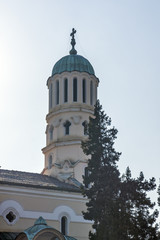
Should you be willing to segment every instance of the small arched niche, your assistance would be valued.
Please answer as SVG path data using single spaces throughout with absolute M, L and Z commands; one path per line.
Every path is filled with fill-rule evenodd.
M 50 154 L 48 160 L 48 169 L 51 169 L 52 167 L 53 162 L 53 158 L 52 154 Z
M 84 135 L 87 135 L 88 133 L 88 122 L 85 120 L 86 121 L 82 122 L 82 125 L 84 129 L 83 130 Z
M 65 129 L 65 135 L 69 135 L 70 134 L 70 130 L 71 122 L 67 120 L 66 122 L 65 120 L 65 123 L 63 125 Z
M 49 140 L 52 141 L 53 139 L 53 134 L 54 128 L 52 124 L 49 128 Z

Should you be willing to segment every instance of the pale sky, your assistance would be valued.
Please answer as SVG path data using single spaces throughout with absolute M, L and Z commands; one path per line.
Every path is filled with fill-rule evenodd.
M 76 48 L 79 54 L 87 58 L 93 66 L 96 74 L 100 81 L 98 96 L 105 111 L 112 119 L 112 123 L 119 130 L 116 145 L 116 150 L 122 152 L 119 166 L 122 174 L 129 165 L 134 177 L 138 176 L 139 172 L 143 171 L 146 178 L 156 177 L 158 183 L 160 175 L 160 0 L 80 0 L 0 0 L 0 128 L 0 145 L 1 149 L 0 164 L 1 168 L 41 173 L 44 166 L 44 157 L 41 150 L 45 145 L 45 130 L 46 126 L 45 117 L 48 111 L 48 93 L 46 82 L 51 73 L 53 66 L 61 57 L 68 55 L 70 48 L 70 32 L 73 27 L 77 30 L 76 39 Z

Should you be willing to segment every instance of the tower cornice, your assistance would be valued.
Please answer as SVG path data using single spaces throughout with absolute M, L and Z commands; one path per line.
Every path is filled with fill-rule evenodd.
M 51 143 L 42 149 L 42 151 L 44 154 L 50 150 L 56 147 L 66 146 L 73 145 L 77 145 L 81 144 L 81 141 L 86 139 L 85 135 L 84 137 L 74 136 L 66 136 L 66 137 L 59 139 L 56 141 L 51 142 Z
M 89 105 L 81 103 L 75 103 L 71 104 L 64 104 L 55 106 L 53 109 L 52 108 L 48 114 L 47 113 L 46 119 L 47 121 L 51 118 L 56 116 L 62 113 L 73 112 L 84 112 L 89 114 L 93 114 L 94 110 L 94 106 Z
M 55 80 L 58 79 L 69 77 L 68 78 L 70 77 L 77 76 L 84 78 L 82 77 L 86 78 L 93 79 L 96 81 L 98 87 L 99 82 L 99 78 L 98 78 L 94 75 L 88 74 L 90 73 L 84 72 L 72 71 L 70 72 L 66 72 L 58 73 L 53 76 L 50 76 L 47 80 L 46 85 L 49 86 L 50 82 Z

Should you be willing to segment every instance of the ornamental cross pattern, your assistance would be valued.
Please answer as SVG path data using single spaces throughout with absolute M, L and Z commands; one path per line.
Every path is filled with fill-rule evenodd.
M 72 40 L 74 37 L 74 33 L 75 35 L 76 31 L 73 27 L 71 34 L 69 35 L 72 36 Z
M 76 32 L 77 31 L 73 28 L 71 33 L 70 36 L 72 37 L 71 40 L 72 49 L 70 50 L 70 54 L 74 54 L 73 55 L 77 54 L 77 52 L 74 48 L 74 47 L 76 43 L 74 36 Z

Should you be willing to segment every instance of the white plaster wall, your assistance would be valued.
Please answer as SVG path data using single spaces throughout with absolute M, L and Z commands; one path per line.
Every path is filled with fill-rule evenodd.
M 84 154 L 81 147 L 81 140 L 85 139 L 84 132 L 84 128 L 81 124 L 85 121 L 89 122 L 89 116 L 92 116 L 94 108 L 90 104 L 90 82 L 93 81 L 93 103 L 95 103 L 97 95 L 98 79 L 94 76 L 87 73 L 74 72 L 66 72 L 59 74 L 53 75 L 55 76 L 48 78 L 47 84 L 49 89 L 51 82 L 53 85 L 53 108 L 49 110 L 49 113 L 46 118 L 48 127 L 46 133 L 46 147 L 42 150 L 45 155 L 45 169 L 44 174 L 57 176 L 59 172 L 60 173 L 72 172 L 74 176 L 77 180 L 82 181 L 82 176 L 84 172 L 84 168 L 86 165 L 87 158 Z M 58 169 L 55 165 L 55 163 L 59 163 L 63 165 L 65 159 L 74 162 L 79 161 L 77 165 L 73 168 L 66 170 L 62 169 Z M 73 78 L 77 78 L 78 87 L 77 98 L 77 102 L 73 102 Z M 66 77 L 68 80 L 68 101 L 66 104 L 64 101 L 64 80 Z M 82 83 L 84 78 L 86 81 L 86 103 L 83 103 L 82 92 Z M 59 82 L 59 95 L 60 97 L 58 105 L 55 105 L 56 92 L 55 88 L 57 79 Z M 69 135 L 65 135 L 65 129 L 64 124 L 67 120 L 71 123 Z M 53 160 L 53 164 L 52 169 L 48 169 L 48 159 L 51 153 L 52 154 Z M 49 127 L 52 125 L 54 127 L 53 136 L 52 141 L 49 136 Z
M 62 216 L 66 216 L 68 220 L 68 224 L 69 230 L 68 234 L 75 237 L 79 239 L 88 240 L 88 233 L 91 228 L 92 221 L 85 221 L 82 215 L 82 210 L 85 211 L 86 209 L 86 201 L 80 193 L 74 193 L 62 191 L 40 189 L 36 189 L 21 187 L 12 186 L 0 185 L 0 230 L 6 232 L 10 232 L 11 230 L 14 232 L 22 232 L 29 227 L 31 227 L 37 219 L 41 216 L 46 220 L 48 225 L 51 226 L 60 231 L 60 224 Z M 10 208 L 16 215 L 15 221 L 10 224 L 6 220 L 5 215 Z

